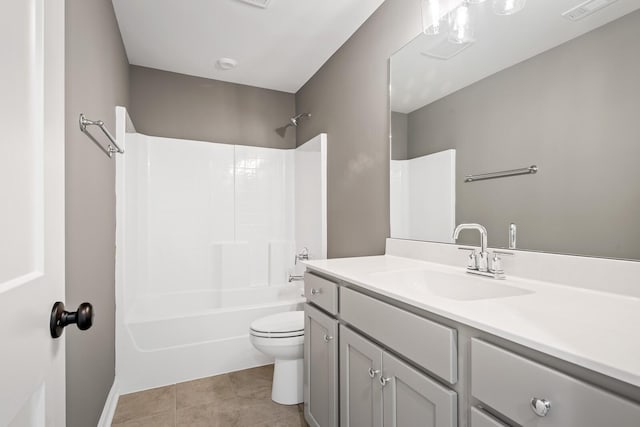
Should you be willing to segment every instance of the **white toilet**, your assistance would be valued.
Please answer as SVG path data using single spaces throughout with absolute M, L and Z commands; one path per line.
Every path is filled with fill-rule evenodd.
M 275 358 L 275 363 L 272 390 L 272 400 L 279 404 L 290 405 L 303 403 L 303 355 L 304 333 L 304 311 L 293 311 L 271 315 L 256 320 L 250 324 L 250 338 L 253 345 L 260 351 Z

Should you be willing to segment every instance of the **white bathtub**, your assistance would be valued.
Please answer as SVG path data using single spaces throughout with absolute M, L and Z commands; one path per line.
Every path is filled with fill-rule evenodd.
M 138 299 L 125 316 L 125 332 L 118 340 L 124 348 L 117 363 L 120 393 L 127 393 L 271 363 L 271 359 L 256 350 L 249 341 L 249 326 L 253 320 L 270 314 L 302 309 L 302 286 L 299 282 L 295 285 L 227 290 L 174 293 L 148 296 Z

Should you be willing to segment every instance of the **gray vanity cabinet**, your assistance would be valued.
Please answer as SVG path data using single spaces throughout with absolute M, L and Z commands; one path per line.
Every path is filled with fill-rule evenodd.
M 340 330 L 340 382 L 341 404 L 341 427 L 348 427 L 412 427 L 416 426 L 433 427 L 455 427 L 457 423 L 457 393 L 439 384 L 428 376 L 412 367 L 348 328 L 341 325 Z
M 504 424 L 485 412 L 481 409 L 474 407 L 470 409 L 471 411 L 470 423 L 471 427 L 509 427 L 505 424 Z
M 490 407 L 524 427 L 623 427 L 640 426 L 640 405 L 579 380 L 573 377 L 486 342 L 473 338 L 471 342 L 472 386 L 472 395 Z
M 312 427 L 335 427 L 339 426 L 338 417 L 338 321 L 309 304 L 305 304 L 305 331 L 304 354 L 305 361 L 304 368 L 304 391 L 305 413 L 307 421 Z
M 567 374 L 561 365 L 547 358 L 542 360 L 526 348 L 452 321 L 441 321 L 426 313 L 415 312 L 394 301 L 324 275 L 307 272 L 305 279 L 305 290 L 309 303 L 305 304 L 305 362 L 304 366 L 305 418 L 312 427 L 459 427 L 506 427 L 510 425 L 529 427 L 640 427 L 640 399 L 637 392 L 625 390 L 623 395 L 615 394 L 616 383 L 594 383 L 591 376 L 582 376 L 579 371 Z M 462 398 L 459 409 L 458 392 Z M 459 344 L 463 354 L 458 355 Z
M 312 273 L 306 272 L 304 276 L 304 295 L 308 302 L 333 315 L 338 314 L 338 286 L 335 282 L 331 281 Z
M 452 384 L 457 383 L 457 335 L 455 330 L 430 320 L 348 288 L 340 287 L 340 318 L 356 329 L 382 343 L 387 347 L 435 375 Z
M 348 328 L 340 325 L 340 413 L 341 427 L 382 427 L 382 387 L 379 380 L 382 369 L 382 349 Z
M 380 382 L 384 384 L 383 389 L 383 401 L 384 427 L 411 427 L 415 426 L 432 427 L 457 427 L 457 393 L 441 385 L 394 356 L 383 352 L 383 368 Z

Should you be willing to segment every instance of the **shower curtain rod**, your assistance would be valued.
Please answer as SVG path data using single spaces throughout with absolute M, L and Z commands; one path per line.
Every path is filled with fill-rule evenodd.
M 124 150 L 119 147 L 115 139 L 109 132 L 105 127 L 104 122 L 100 120 L 93 121 L 86 118 L 83 113 L 80 113 L 79 122 L 80 130 L 84 133 L 104 152 L 111 158 L 114 153 L 118 153 L 123 154 Z M 91 126 L 93 125 L 98 126 L 108 139 L 111 143 L 106 148 L 102 145 L 91 135 L 87 129 L 87 126 Z

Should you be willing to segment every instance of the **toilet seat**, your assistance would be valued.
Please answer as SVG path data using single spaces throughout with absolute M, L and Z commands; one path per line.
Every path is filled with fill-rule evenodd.
M 289 338 L 301 336 L 304 336 L 304 330 L 281 333 L 265 332 L 261 332 L 250 330 L 250 335 L 255 337 L 268 338 Z
M 256 337 L 271 338 L 288 338 L 304 336 L 304 312 L 300 311 L 289 312 L 279 313 L 258 319 L 251 323 L 250 328 L 250 334 Z

